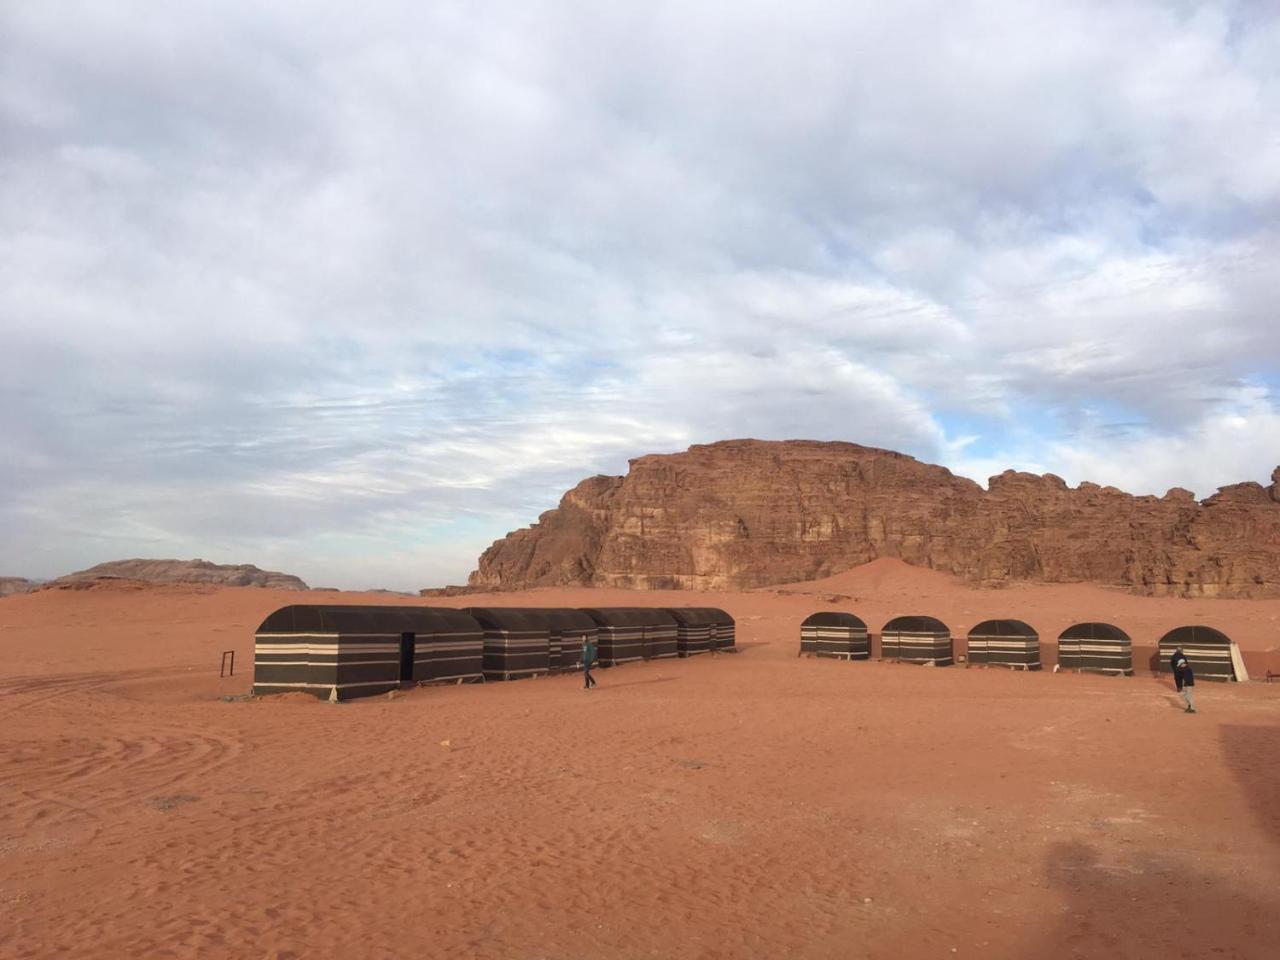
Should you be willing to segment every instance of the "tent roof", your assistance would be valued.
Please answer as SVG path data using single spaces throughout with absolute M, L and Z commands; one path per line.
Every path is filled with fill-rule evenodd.
M 483 624 L 496 629 L 595 630 L 596 623 L 582 611 L 574 608 L 494 607 L 468 608 L 468 612 Z
M 1029 625 L 1022 621 L 1014 619 L 997 619 L 980 622 L 969 631 L 969 637 L 1008 636 L 1038 639 L 1038 633 Z
M 734 619 L 726 612 L 718 608 L 700 607 L 683 607 L 681 608 L 665 608 L 666 612 L 672 616 L 678 624 L 685 626 L 698 626 L 711 624 L 720 625 L 731 625 L 735 623 Z
M 836 611 L 819 611 L 809 616 L 803 621 L 802 626 L 838 626 L 866 630 L 866 623 L 854 614 Z
M 405 633 L 426 634 L 441 632 L 480 631 L 478 623 L 462 611 L 450 608 L 419 606 L 329 605 L 312 605 L 299 604 L 282 607 L 266 617 L 256 632 L 268 634 L 304 633 L 339 634 Z
M 1114 625 L 1102 622 L 1085 622 L 1075 624 L 1069 627 L 1061 633 L 1059 639 L 1071 640 L 1092 639 L 1131 642 L 1130 638 L 1126 632 Z
M 670 612 L 662 608 L 636 607 L 610 607 L 606 608 L 584 608 L 583 612 L 587 614 L 600 626 L 671 626 L 677 622 Z
M 949 629 L 945 623 L 933 617 L 916 615 L 902 616 L 894 618 L 884 625 L 882 632 L 936 633 L 949 633 Z
M 1175 628 L 1164 635 L 1160 640 L 1160 644 L 1175 644 L 1214 645 L 1229 646 L 1231 641 L 1229 637 L 1214 628 L 1201 625 L 1188 625 Z

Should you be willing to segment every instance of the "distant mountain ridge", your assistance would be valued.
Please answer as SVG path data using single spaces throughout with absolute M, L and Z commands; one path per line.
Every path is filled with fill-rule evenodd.
M 86 588 L 109 581 L 129 581 L 160 585 L 197 584 L 258 587 L 275 589 L 304 591 L 310 588 L 298 577 L 280 572 L 263 570 L 252 564 L 222 565 L 200 559 L 186 560 L 158 559 L 129 559 L 101 563 L 90 568 L 60 577 L 44 585 L 40 589 L 69 589 Z
M 1270 486 L 1248 481 L 1228 486 L 1198 503 L 1190 491 L 1174 488 L 1161 497 L 1136 496 L 1088 482 L 1071 489 L 1060 477 L 1007 471 L 990 479 L 988 490 L 947 470 L 895 452 L 839 442 L 734 440 L 694 446 L 684 453 L 644 456 L 631 461 L 625 477 L 596 476 L 582 481 L 530 527 L 513 532 L 485 550 L 469 580 L 471 589 L 502 590 L 573 584 L 641 588 L 739 589 L 822 578 L 880 557 L 890 557 L 991 585 L 1012 581 L 1085 582 L 1122 586 L 1143 594 L 1197 597 L 1280 597 L 1280 466 L 1273 472 Z

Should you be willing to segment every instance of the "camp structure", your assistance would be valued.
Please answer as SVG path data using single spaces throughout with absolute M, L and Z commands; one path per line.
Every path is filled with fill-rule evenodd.
M 404 682 L 482 680 L 483 633 L 478 623 L 461 611 L 435 607 L 290 605 L 277 610 L 265 619 L 255 633 L 254 694 L 302 691 L 338 701 L 395 690 Z
M 1035 630 L 1023 621 L 1012 619 L 998 619 L 980 622 L 968 634 L 968 662 L 972 664 L 997 665 L 1026 670 L 1041 670 L 1039 637 Z
M 834 611 L 821 611 L 811 615 L 802 622 L 800 653 L 823 657 L 853 660 L 869 660 L 871 655 L 870 639 L 865 622 L 853 614 Z
M 1172 673 L 1171 660 L 1174 651 L 1180 647 L 1190 663 L 1197 680 L 1231 681 L 1238 678 L 1232 662 L 1232 642 L 1228 636 L 1211 627 L 1192 625 L 1175 628 L 1164 635 L 1158 644 L 1159 672 Z
M 671 613 L 662 608 L 616 607 L 612 608 L 586 608 L 583 612 L 590 616 L 598 627 L 598 661 L 603 666 L 611 666 L 636 660 L 675 657 L 678 651 L 678 625 Z
M 1129 676 L 1133 674 L 1131 638 L 1121 629 L 1111 624 L 1098 622 L 1086 622 L 1072 625 L 1059 636 L 1057 661 L 1060 669 L 1104 674 Z
M 681 658 L 719 650 L 733 648 L 735 643 L 735 621 L 729 614 L 718 608 L 664 608 L 676 622 L 677 653 Z
M 904 616 L 891 619 L 881 630 L 881 655 L 883 660 L 898 660 L 911 663 L 944 666 L 953 664 L 952 640 L 949 628 L 939 620 L 926 616 Z
M 598 629 L 594 620 L 582 610 L 570 608 L 530 608 L 527 612 L 544 617 L 548 630 L 548 668 L 551 673 L 571 672 L 580 669 L 582 665 L 582 646 L 585 639 L 597 640 Z
M 504 681 L 545 675 L 551 671 L 551 630 L 549 620 L 544 611 L 527 608 L 505 607 L 474 607 L 464 609 L 466 613 L 475 619 L 483 630 L 483 673 L 486 681 Z

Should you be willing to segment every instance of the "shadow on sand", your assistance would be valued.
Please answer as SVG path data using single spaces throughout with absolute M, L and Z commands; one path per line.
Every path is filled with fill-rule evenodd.
M 1062 913 L 1048 934 L 1018 953 L 1028 958 L 1067 958 L 1120 960 L 1124 958 L 1235 958 L 1239 960 L 1261 960 L 1276 957 L 1280 934 L 1280 892 L 1264 901 L 1229 880 L 1230 866 L 1225 861 L 1214 875 L 1199 868 L 1195 852 L 1180 848 L 1175 838 L 1166 852 L 1136 856 L 1113 851 L 1106 855 L 1085 842 L 1066 842 L 1053 846 L 1046 858 L 1045 874 L 1050 885 L 1066 898 Z

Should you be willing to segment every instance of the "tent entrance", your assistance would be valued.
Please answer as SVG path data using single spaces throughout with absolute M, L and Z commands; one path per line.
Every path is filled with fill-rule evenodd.
M 406 632 L 401 634 L 400 643 L 400 655 L 399 678 L 401 683 L 412 682 L 414 678 L 414 669 L 416 646 L 416 638 L 414 633 Z

